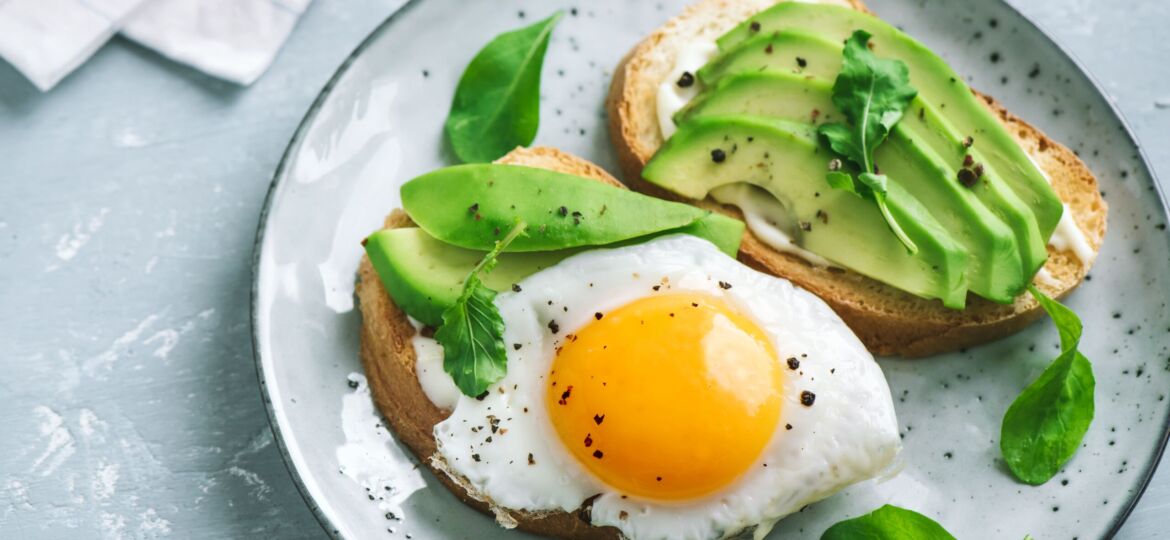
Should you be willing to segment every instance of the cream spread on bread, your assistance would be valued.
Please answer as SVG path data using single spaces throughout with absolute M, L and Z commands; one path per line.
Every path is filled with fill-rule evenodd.
M 711 191 L 710 196 L 720 203 L 733 205 L 740 209 L 744 216 L 745 223 L 757 238 L 770 247 L 779 252 L 793 254 L 815 265 L 824 267 L 836 266 L 826 259 L 800 247 L 780 224 L 787 220 L 782 219 L 788 214 L 781 203 L 769 193 L 760 188 L 744 183 L 738 183 L 721 186 Z
M 420 385 L 428 399 L 436 406 L 442 409 L 451 410 L 457 404 L 461 393 L 454 383 L 452 378 L 443 370 L 443 348 L 437 341 L 432 338 L 424 336 L 419 331 L 422 325 L 411 318 L 411 323 L 415 326 L 416 332 L 411 341 L 415 353 L 416 361 L 415 369 Z
M 701 86 L 696 76 L 697 71 L 718 53 L 718 48 L 714 41 L 704 40 L 695 40 L 680 47 L 673 69 L 659 85 L 657 95 L 657 109 L 660 131 L 664 140 L 669 138 L 677 129 L 672 117 L 699 93 Z M 689 83 L 682 82 L 685 77 L 689 79 Z
M 1072 252 L 1083 266 L 1088 266 L 1094 261 L 1096 254 L 1083 232 L 1076 223 L 1069 205 L 1064 203 L 1061 218 L 1047 244 L 1058 250 Z M 1030 153 L 1026 153 L 1033 166 L 1040 171 L 1045 180 L 1051 185 L 1052 179 Z
M 1076 223 L 1069 205 L 1065 202 L 1060 220 L 1047 244 L 1058 250 L 1072 252 L 1085 267 L 1094 260 L 1096 253 L 1084 234 Z

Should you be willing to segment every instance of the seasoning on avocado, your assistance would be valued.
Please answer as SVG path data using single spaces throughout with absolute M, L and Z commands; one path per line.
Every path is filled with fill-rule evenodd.
M 828 213 L 823 210 L 818 209 L 816 213 L 816 217 L 824 224 L 828 224 L 829 217 Z
M 568 215 L 568 210 L 566 206 L 560 206 L 558 210 L 559 215 L 563 217 Z
M 964 147 L 969 148 L 973 145 L 974 141 L 974 140 L 972 136 L 968 136 L 963 139 L 962 143 Z
M 765 53 L 768 54 L 772 54 L 773 50 L 773 46 L 770 42 L 765 49 Z
M 971 167 L 973 164 L 973 157 L 969 154 L 964 157 L 963 164 L 964 167 Z
M 725 161 L 726 157 L 726 153 L 721 149 L 716 148 L 711 151 L 711 156 L 712 160 L 716 163 L 721 163 Z
M 807 232 L 811 231 L 811 223 L 807 221 L 800 221 L 799 226 L 801 230 Z
M 830 160 L 828 164 L 828 169 L 831 171 L 836 171 L 840 170 L 843 164 L 839 158 L 835 158 Z
M 790 370 L 796 370 L 800 367 L 800 362 L 796 357 L 791 357 L 787 359 L 787 364 Z
M 806 390 L 801 392 L 801 396 L 800 398 L 801 404 L 807 407 L 811 407 L 814 403 L 815 399 L 815 394 L 811 392 Z
M 796 61 L 798 65 L 798 66 L 802 68 L 807 67 L 807 60 L 801 57 L 796 57 Z
M 684 71 L 678 80 L 676 84 L 681 88 L 685 88 L 690 87 L 694 84 L 695 78 L 693 74 L 688 71 Z
M 479 208 L 479 204 L 477 203 L 473 203 L 473 204 L 469 206 L 468 211 L 469 214 L 473 214 L 477 213 Z
M 984 168 L 982 163 L 976 163 L 974 166 L 973 171 L 977 178 L 981 178 L 984 172 Z
M 760 23 L 756 21 L 752 21 L 749 26 L 751 31 L 756 32 L 760 31 L 761 27 Z
M 978 177 L 974 171 L 967 168 L 959 169 L 958 176 L 958 181 L 964 186 L 970 188 L 974 186 L 978 181 Z

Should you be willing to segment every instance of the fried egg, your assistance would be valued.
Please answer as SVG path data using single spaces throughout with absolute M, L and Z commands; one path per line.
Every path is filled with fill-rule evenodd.
M 722 253 L 707 240 L 675 234 L 636 245 L 583 252 L 527 278 L 495 299 L 506 326 L 507 375 L 482 396 L 453 399 L 452 414 L 433 429 L 439 449 L 431 461 L 492 507 L 501 525 L 514 526 L 518 516 L 586 508 L 592 525 L 617 527 L 628 538 L 723 538 L 753 526 L 770 523 L 851 484 L 878 476 L 894 461 L 901 446 L 891 396 L 881 370 L 857 338 L 822 300 L 784 280 L 754 271 Z

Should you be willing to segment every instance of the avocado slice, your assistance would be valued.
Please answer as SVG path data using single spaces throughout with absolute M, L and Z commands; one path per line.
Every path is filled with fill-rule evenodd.
M 454 303 L 462 291 L 463 283 L 470 271 L 484 257 L 485 252 L 457 247 L 438 240 L 416 227 L 379 230 L 366 238 L 365 249 L 380 279 L 397 305 L 408 315 L 425 324 L 436 327 L 442 323 L 441 313 Z M 480 279 L 490 289 L 502 291 L 537 271 L 551 266 L 582 249 L 561 250 L 524 253 L 503 253 L 497 259 L 498 263 L 491 272 L 481 273 Z
M 443 168 L 417 177 L 404 184 L 401 189 L 403 209 L 419 227 L 440 241 L 468 249 L 486 251 L 520 220 L 528 225 L 525 234 L 518 237 L 507 247 L 506 252 L 548 251 L 574 247 L 611 245 L 667 232 L 686 232 L 710 241 L 730 256 L 736 256 L 744 225 L 737 220 L 689 205 L 659 199 L 574 175 L 534 167 L 494 164 L 469 164 Z
M 881 20 L 859 11 L 843 7 L 799 2 L 782 2 L 746 20 L 717 40 L 720 50 L 727 53 L 756 36 L 791 30 L 798 30 L 814 33 L 829 41 L 842 42 L 859 28 L 873 34 L 870 43 L 877 56 L 902 60 L 908 66 L 912 84 L 926 103 L 946 112 L 946 117 L 958 132 L 974 138 L 974 148 L 979 151 L 978 160 L 996 170 L 1035 215 L 1040 234 L 1046 239 L 1051 236 L 1063 212 L 1063 205 L 1043 174 L 990 111 L 983 105 L 962 80 L 943 60 L 922 44 Z
M 938 155 L 924 139 L 944 140 L 939 127 L 922 120 L 907 119 L 895 127 L 887 143 L 879 147 L 875 159 L 884 173 L 907 189 L 929 209 L 933 215 L 970 253 L 969 285 L 972 292 L 997 302 L 1010 303 L 1020 292 L 1035 269 L 1026 272 L 1020 246 L 1020 242 L 1032 242 L 1044 247 L 1031 213 L 998 179 L 989 175 L 973 190 L 958 183 L 956 169 Z M 743 73 L 726 77 L 714 88 L 697 97 L 689 108 L 683 111 L 684 121 L 695 118 L 733 114 L 773 117 L 790 121 L 830 121 L 841 116 L 832 103 L 830 82 L 780 72 L 763 71 Z M 992 181 L 1012 198 L 1005 200 L 991 187 Z M 945 150 L 962 147 L 955 142 L 943 145 Z
M 397 305 L 408 315 L 425 324 L 436 327 L 442 323 L 441 314 L 454 303 L 461 293 L 466 277 L 476 264 L 485 256 L 487 252 L 454 246 L 436 239 L 417 226 L 379 230 L 365 239 L 365 250 L 381 281 Z M 489 288 L 496 291 L 504 291 L 536 272 L 552 266 L 570 256 L 591 248 L 580 247 L 549 251 L 529 252 L 504 252 L 497 257 L 497 264 L 492 271 L 480 274 L 481 281 Z M 712 237 L 711 228 L 722 229 L 727 217 L 712 213 L 717 219 L 700 219 L 686 226 L 616 243 L 605 247 L 615 247 L 640 243 L 655 237 L 671 234 L 687 234 L 704 238 Z M 742 236 L 742 224 L 738 232 Z
M 876 149 L 874 159 L 891 183 L 898 183 L 921 202 L 952 236 L 970 255 L 966 278 L 971 292 L 998 303 L 1009 304 L 1027 287 L 1030 276 L 1024 274 L 1019 247 L 1012 229 L 987 208 L 976 196 L 956 180 L 957 172 L 904 130 L 894 130 L 885 144 Z
M 770 70 L 753 70 L 724 76 L 718 83 L 702 92 L 676 113 L 673 118 L 676 125 L 681 125 L 692 117 L 728 115 L 757 115 L 816 125 L 826 122 L 844 121 L 844 117 L 837 110 L 831 99 L 831 84 L 822 79 Z
M 727 49 L 720 46 L 721 53 L 697 71 L 697 75 L 704 85 L 711 86 L 727 75 L 765 70 L 782 71 L 806 76 L 833 77 L 840 68 L 842 47 L 815 34 L 795 29 L 787 29 L 777 32 L 754 36 Z
M 769 191 L 800 226 L 790 233 L 799 245 L 840 265 L 921 297 L 940 299 L 948 307 L 960 309 L 965 305 L 967 286 L 964 278 L 969 254 L 916 198 L 895 182 L 890 182 L 887 200 L 893 214 L 919 248 L 918 254 L 910 255 L 887 226 L 876 205 L 853 194 L 830 187 L 825 178 L 831 155 L 820 147 L 812 126 L 750 116 L 699 117 L 685 122 L 649 162 L 642 173 L 646 180 L 689 198 L 703 199 L 713 188 L 742 181 Z

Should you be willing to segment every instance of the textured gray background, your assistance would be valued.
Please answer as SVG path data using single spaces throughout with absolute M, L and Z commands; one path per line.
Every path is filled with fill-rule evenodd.
M 248 311 L 252 244 L 258 215 L 271 175 L 300 118 L 337 65 L 402 0 L 315 0 L 270 72 L 251 88 L 242 89 L 169 62 L 144 49 L 117 39 L 52 92 L 42 95 L 5 64 L 0 64 L 0 427 L 0 538 L 125 538 L 322 537 L 322 532 L 295 490 L 273 441 L 261 402 L 252 360 Z M 1128 117 L 1163 179 L 1170 179 L 1170 46 L 1163 35 L 1170 20 L 1170 3 L 1165 0 L 1013 0 L 1085 63 Z M 1120 537 L 1156 538 L 1170 525 L 1170 468 L 1161 470 Z

